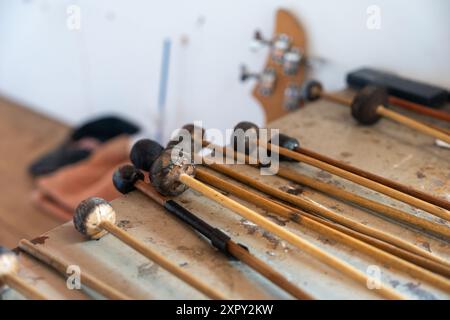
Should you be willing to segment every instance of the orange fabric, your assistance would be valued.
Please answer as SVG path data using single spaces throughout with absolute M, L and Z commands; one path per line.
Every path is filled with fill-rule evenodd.
M 129 162 L 129 150 L 130 140 L 129 136 L 119 136 L 103 144 L 88 158 L 75 164 L 62 168 L 54 173 L 37 179 L 36 184 L 37 188 L 32 197 L 33 202 L 38 206 L 48 212 L 58 217 L 66 216 L 68 220 L 71 218 L 74 210 L 81 201 L 89 197 L 94 196 L 100 197 L 110 201 L 121 195 L 114 187 L 112 181 L 112 176 L 117 167 L 125 163 Z

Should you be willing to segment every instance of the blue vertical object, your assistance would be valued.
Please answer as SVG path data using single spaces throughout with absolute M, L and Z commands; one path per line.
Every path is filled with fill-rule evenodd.
M 159 119 L 158 128 L 156 134 L 156 140 L 161 143 L 163 138 L 164 133 L 165 109 L 166 100 L 167 92 L 167 87 L 169 72 L 170 55 L 171 43 L 170 39 L 166 38 L 163 42 L 163 48 L 161 68 L 160 77 L 159 89 L 158 102 L 158 107 Z

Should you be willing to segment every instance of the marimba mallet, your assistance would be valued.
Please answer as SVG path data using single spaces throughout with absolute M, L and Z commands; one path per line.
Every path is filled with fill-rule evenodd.
M 392 262 L 390 263 L 422 280 L 427 280 L 435 285 L 448 289 L 448 283 L 442 282 L 442 278 L 434 276 L 434 274 L 420 268 L 416 268 L 415 264 L 432 271 L 446 276 L 450 276 L 450 268 L 448 264 L 440 264 L 447 261 L 438 258 L 424 250 L 423 255 L 437 260 L 442 263 L 412 253 L 371 237 L 358 233 L 346 228 L 341 228 L 336 232 L 334 224 L 323 226 L 325 220 L 317 221 L 318 218 L 305 212 L 286 208 L 253 192 L 212 175 L 200 167 L 196 167 L 196 177 L 200 180 L 226 192 L 228 192 L 248 202 L 252 203 L 269 211 L 280 215 L 297 223 L 302 224 L 314 231 L 330 236 L 336 240 L 344 243 L 353 248 L 358 249 L 366 253 L 370 256 L 376 257 L 385 262 Z M 406 263 L 382 252 L 372 247 L 374 246 L 413 263 L 413 265 Z M 372 245 L 368 246 L 360 241 L 365 241 Z M 358 236 L 359 241 L 354 238 L 355 232 Z M 172 147 L 176 143 L 171 143 Z M 182 128 L 186 129 L 187 125 Z
M 19 248 L 43 263 L 55 270 L 63 276 L 66 277 L 68 268 L 70 264 L 64 260 L 52 254 L 41 246 L 35 245 L 28 240 L 22 239 L 19 243 Z M 80 280 L 82 284 L 92 289 L 106 298 L 113 300 L 131 300 L 131 298 L 114 288 L 83 271 Z
M 299 161 L 331 173 L 365 187 L 384 194 L 395 199 L 406 203 L 410 205 L 428 212 L 445 220 L 450 221 L 450 212 L 442 208 L 417 198 L 416 198 L 392 188 L 353 173 L 334 166 L 327 163 L 303 154 L 283 147 L 278 147 L 278 153 L 283 156 Z M 262 147 L 271 150 L 271 145 L 269 142 L 265 142 L 260 139 L 258 141 L 260 147 Z M 240 127 L 239 123 L 235 128 L 237 131 Z
M 317 100 L 321 97 L 328 100 L 341 104 L 351 106 L 352 100 L 343 97 L 335 94 L 324 92 L 321 83 L 315 80 L 308 80 L 302 87 L 303 95 L 306 100 L 311 101 Z M 437 119 L 450 122 L 450 114 L 446 112 L 437 110 L 415 103 L 390 95 L 388 98 L 388 103 L 412 111 Z
M 398 113 L 387 108 L 388 100 L 388 94 L 386 88 L 369 85 L 360 90 L 353 99 L 350 106 L 353 118 L 363 125 L 372 125 L 379 121 L 381 117 L 384 117 L 445 142 L 450 144 L 450 135 L 431 127 L 411 118 Z M 314 100 L 320 97 L 343 104 L 348 105 L 347 99 L 323 92 L 321 85 L 317 81 L 314 85 L 308 83 L 303 91 L 306 91 L 305 97 L 310 100 Z
M 301 237 L 285 229 L 254 211 L 231 199 L 218 192 L 212 188 L 195 179 L 195 166 L 185 157 L 179 153 L 179 150 L 166 149 L 152 165 L 149 174 L 150 180 L 155 189 L 164 195 L 171 196 L 175 196 L 182 193 L 190 187 L 210 199 L 237 213 L 244 218 L 258 225 L 281 238 L 333 268 L 352 278 L 365 287 L 367 282 L 373 280 L 371 277 L 355 268 L 349 264 L 337 258 L 318 247 L 301 238 Z M 376 291 L 385 298 L 394 299 L 405 299 L 401 294 L 383 284 Z
M 308 199 L 297 196 L 286 192 L 233 170 L 227 166 L 214 163 L 207 163 L 207 166 L 214 170 L 252 187 L 266 194 L 296 206 L 306 211 L 314 213 L 322 217 L 338 223 L 351 229 L 391 244 L 415 254 L 437 262 L 444 265 L 448 266 L 449 262 L 396 236 L 360 223 L 335 212 Z
M 373 246 L 355 238 L 333 228 L 323 224 L 321 220 L 313 219 L 314 216 L 305 212 L 288 208 L 279 204 L 245 188 L 227 181 L 216 176 L 201 168 L 196 168 L 196 177 L 202 181 L 231 194 L 245 201 L 304 226 L 311 230 L 345 244 L 378 260 L 379 261 L 403 271 L 416 278 L 430 283 L 445 290 L 450 290 L 450 281 L 433 273 L 434 271 L 450 277 L 450 266 L 444 266 L 435 262 L 405 251 L 391 250 L 392 248 L 388 246 Z M 401 259 L 395 256 L 395 253 L 401 253 Z M 387 248 L 389 253 L 382 250 Z
M 347 171 L 374 181 L 404 193 L 448 210 L 450 210 L 450 202 L 434 196 L 430 194 L 400 183 L 377 175 L 353 166 L 311 150 L 301 146 L 298 140 L 292 137 L 280 133 L 279 137 L 280 145 L 286 147 L 291 150 L 316 159 Z
M 425 262 L 421 263 L 424 265 L 431 265 L 431 267 L 434 267 L 434 270 L 438 270 L 442 273 L 448 272 L 450 265 L 447 261 L 413 245 L 399 238 L 394 237 L 390 237 L 387 234 L 387 239 L 398 245 L 402 245 L 400 247 L 396 247 L 383 241 L 373 238 L 374 233 L 370 232 L 371 236 L 358 237 L 360 238 L 369 239 L 374 239 L 370 242 L 378 245 L 378 247 L 382 246 L 380 242 L 389 249 L 391 253 L 397 253 L 403 258 L 410 258 L 410 261 L 416 262 L 414 261 L 425 260 L 423 259 L 418 259 L 419 256 L 426 258 L 429 263 Z M 192 143 L 208 147 L 212 147 L 216 152 L 218 151 L 225 155 L 229 156 L 230 152 L 235 159 L 237 155 L 237 151 L 231 150 L 230 148 L 217 146 L 209 142 L 204 139 L 204 132 L 203 128 L 197 128 L 190 124 L 191 125 L 186 125 L 182 128 L 189 131 L 187 132 L 191 132 L 191 137 L 194 137 L 194 133 L 198 135 L 193 139 Z M 224 169 L 216 171 L 224 173 L 223 170 L 225 170 L 225 174 L 230 172 L 234 173 L 231 176 L 242 182 L 248 182 L 251 178 L 245 176 L 239 173 L 235 172 L 229 168 L 220 164 L 211 164 L 213 169 L 219 167 Z M 406 213 L 390 207 L 384 208 L 379 206 L 385 206 L 373 201 L 373 206 L 366 206 L 371 209 L 376 209 L 380 212 L 390 209 L 394 209 L 394 216 L 395 218 L 395 213 L 399 214 L 403 217 L 405 215 L 409 217 Z M 446 235 L 447 228 L 445 226 L 429 222 L 431 225 L 431 229 L 435 231 L 439 234 L 438 230 L 442 232 L 441 233 Z M 280 139 L 280 144 L 290 148 L 298 145 L 298 141 L 292 139 L 284 140 Z M 278 173 L 281 173 L 280 176 L 284 176 L 291 173 L 294 174 L 297 172 L 283 168 L 279 168 Z M 210 183 L 201 179 L 204 178 L 203 170 L 201 168 L 197 167 L 198 178 L 205 182 Z M 330 187 L 334 187 L 324 183 L 322 183 L 318 186 L 326 185 L 325 189 L 320 190 L 327 192 Z M 218 185 L 222 185 L 228 186 L 233 189 L 227 181 L 220 179 L 223 181 Z M 316 183 L 314 179 L 307 177 L 303 177 L 309 179 L 307 182 L 314 182 L 311 186 L 315 187 Z M 250 163 L 249 155 L 245 155 L 245 163 Z M 253 179 L 252 183 L 256 183 L 258 187 L 258 185 L 264 184 Z M 268 187 L 269 191 L 275 190 L 279 192 L 283 192 L 269 186 Z M 210 179 L 217 182 L 217 178 L 210 175 Z M 344 197 L 345 200 L 355 200 L 352 196 L 348 198 Z M 240 195 L 247 192 L 242 188 Z M 175 142 L 169 142 L 169 144 L 173 146 L 176 145 Z M 277 196 L 277 193 L 271 192 L 270 195 Z M 248 196 L 247 199 L 253 200 L 252 196 Z M 425 223 L 421 226 L 426 227 L 429 225 Z M 347 193 L 353 196 L 356 196 L 351 193 L 344 191 Z M 300 176 L 303 180 L 299 182 L 304 182 L 302 174 Z M 433 265 L 442 265 L 441 270 L 438 266 Z M 286 169 L 287 173 L 283 174 L 284 173 L 283 169 Z M 247 126 L 248 130 L 252 128 L 251 126 Z M 411 250 L 411 252 L 402 248 L 406 248 Z M 262 192 L 266 191 L 267 193 L 267 189 L 263 189 Z M 362 224 L 363 228 L 369 228 L 363 225 Z M 406 221 L 411 222 L 411 218 Z M 445 228 L 442 230 L 438 227 Z M 366 198 L 359 197 L 364 200 Z M 355 203 L 360 204 L 359 201 Z M 343 190 L 338 189 L 339 191 L 343 191 Z M 256 161 L 251 163 L 257 163 Z M 295 174 L 294 177 L 298 177 Z M 342 195 L 339 192 L 338 195 Z M 359 231 L 358 234 L 362 234 Z M 379 235 L 376 232 L 375 235 Z M 289 178 L 289 175 L 286 177 Z M 238 189 L 238 187 L 234 187 Z M 346 220 L 343 222 L 347 222 Z M 423 220 L 427 222 L 427 220 Z
M 307 186 L 340 199 L 354 203 L 358 205 L 374 211 L 393 219 L 406 224 L 423 230 L 430 231 L 435 234 L 450 238 L 450 228 L 442 224 L 409 214 L 403 211 L 375 201 L 366 198 L 337 187 L 331 184 L 322 182 L 301 174 L 296 171 L 281 166 L 276 174 L 290 180 Z M 278 146 L 295 151 L 299 149 L 300 144 L 298 140 L 280 133 L 278 136 Z
M 230 237 L 220 230 L 211 226 L 196 216 L 179 204 L 173 200 L 167 199 L 157 192 L 149 185 L 144 182 L 144 175 L 135 167 L 131 165 L 124 165 L 115 171 L 113 178 L 113 183 L 118 191 L 125 194 L 137 189 L 138 190 L 160 205 L 165 208 L 165 210 L 184 222 L 208 239 L 214 247 L 227 256 L 231 256 L 245 263 L 274 283 L 298 299 L 314 299 L 301 289 L 294 285 L 281 274 L 275 270 L 263 261 L 250 253 L 245 247 L 233 241 Z
M 434 109 L 406 100 L 390 95 L 388 99 L 389 104 L 395 105 L 405 109 L 419 113 L 426 116 L 433 117 L 433 118 L 445 121 L 450 122 L 450 113 Z
M 148 172 L 151 165 L 154 161 L 161 153 L 164 149 L 159 143 L 153 140 L 147 139 L 141 139 L 134 143 L 130 152 L 130 159 L 133 164 L 140 169 Z
M 293 204 L 305 210 L 314 212 L 328 219 L 330 219 L 356 231 L 394 245 L 402 249 L 436 262 L 446 267 L 450 267 L 450 263 L 446 260 L 397 237 L 354 221 L 307 200 L 278 189 L 235 171 L 227 166 L 221 164 L 205 162 L 204 165 L 208 166 L 212 169 L 228 176 L 242 183 L 244 183 L 271 196 Z M 204 140 L 203 142 L 205 146 L 212 147 L 216 152 L 218 151 L 227 156 L 231 154 L 235 157 L 238 153 L 230 148 L 217 146 Z M 299 182 L 306 182 L 302 175 L 297 176 L 296 172 L 287 169 L 279 168 L 278 172 L 283 177 L 288 178 L 301 178 Z M 432 229 L 446 235 L 447 227 L 438 228 L 439 224 L 433 225 Z M 324 183 L 326 186 L 323 191 L 328 192 L 331 186 Z M 308 177 L 304 177 L 315 182 L 311 186 L 317 186 L 317 181 Z M 355 195 L 351 194 L 348 200 L 355 201 Z M 243 155 L 247 164 L 250 160 L 248 155 Z M 335 194 L 342 197 L 342 192 L 339 192 Z M 377 202 L 374 208 L 380 209 Z M 424 226 L 428 226 L 428 223 L 420 223 Z M 412 219 L 406 219 L 410 222 L 416 220 Z M 400 211 L 402 216 L 407 214 Z M 391 214 L 394 212 L 388 210 Z M 366 207 L 370 207 L 365 203 Z
M 206 284 L 166 258 L 161 254 L 155 251 L 140 241 L 131 236 L 120 228 L 115 225 L 116 217 L 115 211 L 108 202 L 100 198 L 92 197 L 81 202 L 76 209 L 73 220 L 76 230 L 90 239 L 99 239 L 108 233 L 116 237 L 124 243 L 177 277 L 212 299 L 225 299 L 224 295 L 219 292 L 215 289 Z
M 404 223 L 412 227 L 431 232 L 436 235 L 446 237 L 450 237 L 450 228 L 442 224 L 409 214 L 400 210 L 372 200 L 366 198 L 339 188 L 331 184 L 319 181 L 299 173 L 286 167 L 280 166 L 277 171 L 276 175 L 317 190 L 321 192 L 342 200 L 350 202 L 362 207 L 372 210 L 399 222 Z M 222 150 L 222 153 L 228 156 L 231 152 L 236 160 L 236 152 L 226 147 L 221 147 L 204 140 L 204 146 L 216 150 Z M 298 144 L 297 139 L 289 138 L 281 134 L 279 137 L 279 144 L 283 147 L 290 148 Z M 249 155 L 242 155 L 245 159 L 246 163 L 254 167 L 258 167 L 257 161 L 250 161 Z
M 33 300 L 47 300 L 47 298 L 33 287 L 27 283 L 22 280 L 18 275 L 19 269 L 19 263 L 16 254 L 10 250 L 0 246 L 0 286 L 5 285 L 18 292 L 26 298 Z
M 288 193 L 251 178 L 236 171 L 222 164 L 208 162 L 203 164 L 208 166 L 214 170 L 231 177 L 236 180 L 246 184 L 269 195 L 298 206 L 305 210 L 313 212 L 321 216 L 341 224 L 356 231 L 375 238 L 436 262 L 446 266 L 450 265 L 447 261 L 398 237 L 370 227 L 343 216 L 313 202 Z M 201 140 L 204 134 L 196 140 L 192 141 L 193 144 L 201 144 L 205 147 L 211 147 L 216 151 L 220 152 L 224 155 L 230 155 L 237 156 L 238 152 L 226 147 L 219 147 L 205 140 Z M 253 124 L 247 123 L 246 129 L 257 130 Z M 193 125 L 187 125 L 182 128 L 189 131 L 193 130 Z M 249 163 L 249 156 L 243 154 L 246 163 Z M 196 132 L 203 132 L 201 128 L 197 128 Z M 288 144 L 289 148 L 296 144 Z M 245 146 L 247 150 L 251 146 Z

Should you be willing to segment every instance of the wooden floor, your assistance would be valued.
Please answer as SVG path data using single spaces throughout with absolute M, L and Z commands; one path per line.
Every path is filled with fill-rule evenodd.
M 22 238 L 32 238 L 60 224 L 61 221 L 42 213 L 31 204 L 30 195 L 33 185 L 33 181 L 27 173 L 27 167 L 34 159 L 59 143 L 68 134 L 69 128 L 65 125 L 29 110 L 17 104 L 0 97 L 0 217 L 0 245 L 12 248 L 16 246 L 18 241 Z

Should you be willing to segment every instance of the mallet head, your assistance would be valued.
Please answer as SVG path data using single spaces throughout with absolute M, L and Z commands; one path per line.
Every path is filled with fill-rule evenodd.
M 6 275 L 9 274 L 14 274 L 18 273 L 19 269 L 19 263 L 16 254 L 12 251 L 4 247 L 0 246 L 0 295 L 5 288 L 6 290 L 6 286 L 2 283 L 1 278 Z
M 360 123 L 366 125 L 370 125 L 375 123 L 382 117 L 377 113 L 377 109 L 379 105 L 386 106 L 388 101 L 388 94 L 386 89 L 382 87 L 375 86 L 369 85 L 360 90 L 355 97 L 351 105 L 351 113 L 354 118 Z
M 248 156 L 257 146 L 257 140 L 259 137 L 259 127 L 255 124 L 251 122 L 246 121 L 242 121 L 237 124 L 234 128 L 233 133 L 231 136 L 231 143 L 235 151 L 245 152 Z M 239 142 L 244 138 L 244 150 L 238 150 L 240 144 Z
M 176 149 L 165 149 L 153 164 L 149 172 L 149 175 L 151 183 L 157 191 L 166 196 L 177 196 L 189 188 L 178 180 L 181 174 L 186 174 L 191 176 L 195 176 L 195 166 L 191 162 L 187 156 Z
M 271 140 L 268 142 L 272 143 L 273 140 L 274 142 L 278 140 L 278 145 L 283 148 L 293 151 L 298 148 L 300 147 L 300 143 L 298 139 L 289 136 L 284 134 L 278 134 L 274 136 L 273 136 Z M 278 158 L 282 161 L 297 161 L 293 159 L 282 155 Z
M 76 209 L 73 220 L 74 225 L 76 230 L 90 239 L 98 239 L 104 236 L 108 232 L 100 226 L 102 222 L 108 221 L 114 224 L 116 220 L 116 214 L 110 203 L 103 199 L 96 197 L 91 197 L 81 202 Z
M 185 124 L 181 129 L 176 136 L 169 141 L 166 147 L 167 149 L 172 148 L 177 146 L 180 147 L 180 143 L 186 142 L 190 143 L 191 153 L 195 150 L 202 150 L 202 143 L 205 136 L 205 132 L 204 128 L 197 126 L 193 124 Z M 186 133 L 190 136 L 184 137 L 183 138 L 183 134 L 187 134 Z
M 132 165 L 123 165 L 114 172 L 113 177 L 113 184 L 117 190 L 123 194 L 125 194 L 135 190 L 135 183 L 139 180 L 144 180 L 144 174 L 138 169 Z
M 8 274 L 16 274 L 19 270 L 19 263 L 16 254 L 12 251 L 4 247 L 0 247 L 0 277 L 1 277 Z M 1 283 L 0 286 L 1 288 Z
M 321 83 L 315 80 L 308 80 L 303 84 L 301 89 L 303 98 L 308 101 L 314 101 L 320 98 L 321 94 L 322 94 L 323 88 Z
M 139 169 L 146 171 L 149 171 L 151 166 L 153 162 L 160 154 L 164 149 L 158 142 L 148 139 L 141 139 L 134 144 L 131 150 L 130 155 L 130 159 L 134 166 Z

